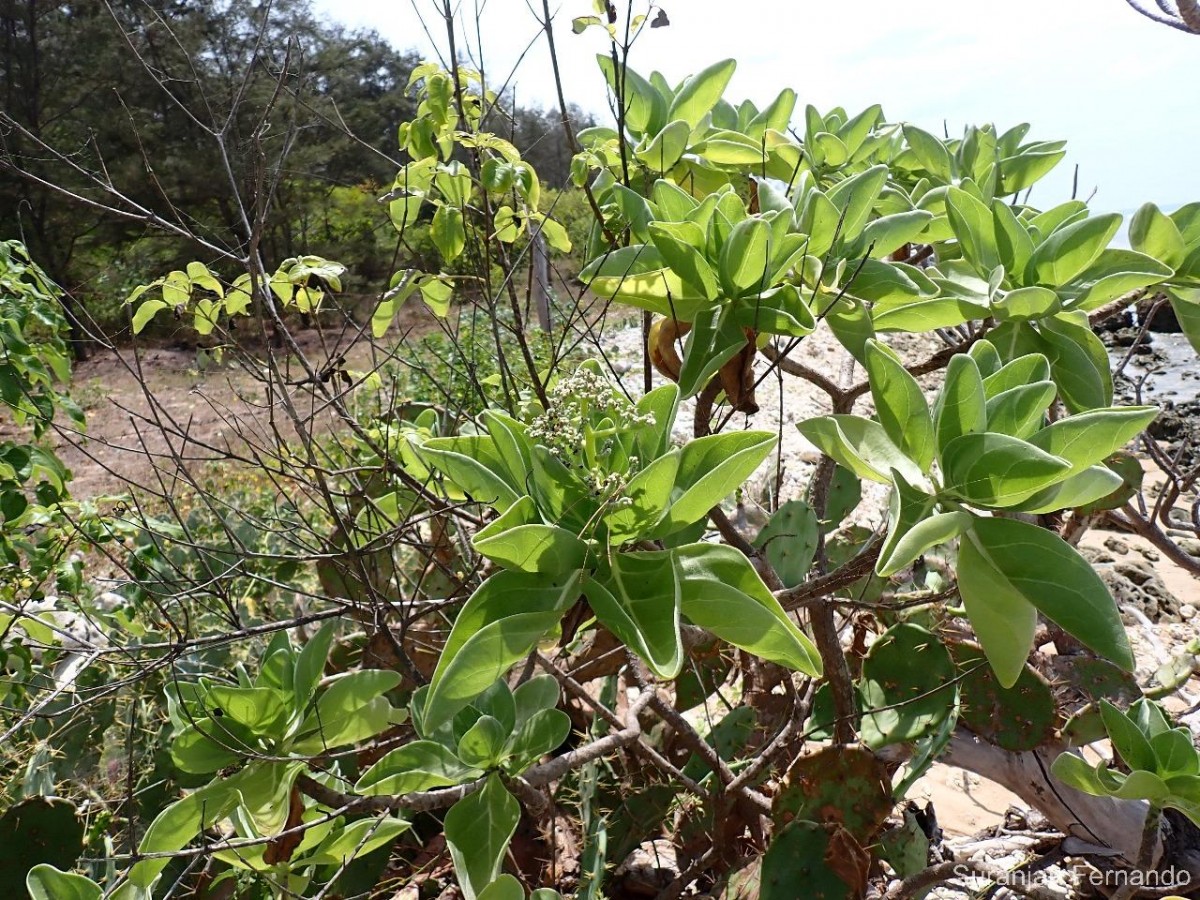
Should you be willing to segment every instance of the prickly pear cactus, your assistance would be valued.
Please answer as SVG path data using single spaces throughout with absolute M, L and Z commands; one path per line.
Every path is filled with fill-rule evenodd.
M 38 864 L 47 863 L 65 871 L 71 869 L 82 852 L 84 829 L 76 814 L 75 806 L 67 800 L 58 798 L 35 797 L 15 804 L 0 817 L 0 891 L 19 898 L 27 896 L 25 884 L 27 872 Z
M 832 531 L 857 507 L 861 500 L 861 482 L 855 474 L 838 464 L 830 483 L 827 498 L 824 526 L 824 531 Z
M 934 634 L 918 625 L 902 623 L 889 629 L 874 642 L 863 661 L 860 689 L 865 711 L 861 732 L 863 741 L 874 750 L 894 743 L 915 740 L 933 732 L 953 711 L 956 702 L 955 667 L 946 649 Z
M 962 677 L 959 683 L 961 721 L 971 730 L 1005 749 L 1012 751 L 1030 750 L 1044 743 L 1052 737 L 1058 718 L 1056 703 L 1050 686 L 1044 678 L 1027 665 L 1012 688 L 1004 689 L 996 679 L 981 649 L 973 644 L 961 643 L 951 646 L 951 653 Z
M 1059 708 L 1072 712 L 1061 730 L 1061 737 L 1071 746 L 1081 746 L 1103 738 L 1106 734 L 1099 710 L 1099 700 L 1105 699 L 1124 707 L 1141 697 L 1142 692 L 1135 678 L 1108 661 L 1086 657 L 1067 656 L 1054 658 L 1051 662 L 1051 674 Z
M 889 775 L 884 765 L 865 747 L 844 747 L 825 747 L 796 761 L 789 770 L 780 791 L 774 799 L 772 817 L 778 829 L 795 820 L 805 820 L 843 828 L 861 843 L 868 842 L 885 820 L 893 805 Z
M 870 863 L 869 853 L 843 830 L 820 825 L 810 821 L 792 821 L 777 832 L 763 858 L 759 875 L 759 900 L 849 900 L 864 895 Z
M 754 546 L 764 549 L 766 557 L 775 569 L 785 587 L 794 587 L 804 582 L 816 552 L 819 533 L 819 525 L 816 513 L 808 503 L 802 500 L 794 500 L 783 503 L 755 539 Z

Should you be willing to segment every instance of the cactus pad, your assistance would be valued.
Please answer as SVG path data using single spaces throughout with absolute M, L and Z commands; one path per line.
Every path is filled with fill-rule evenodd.
M 1014 751 L 1030 750 L 1042 744 L 1052 736 L 1057 720 L 1057 708 L 1051 688 L 1044 678 L 1027 665 L 1012 688 L 1004 689 L 996 679 L 981 649 L 971 643 L 954 644 L 951 651 L 960 672 L 961 721 L 971 730 L 1007 750 Z
M 842 827 L 861 843 L 867 843 L 884 822 L 892 807 L 890 777 L 882 762 L 864 746 L 824 747 L 815 753 L 798 759 L 788 771 L 782 787 L 773 804 L 773 818 L 778 829 L 795 819 Z
M 82 852 L 84 831 L 83 825 L 77 817 L 75 805 L 61 798 L 35 797 L 13 805 L 0 818 L 0 888 L 17 897 L 26 897 L 26 873 L 36 865 L 46 863 L 63 870 L 71 869 Z

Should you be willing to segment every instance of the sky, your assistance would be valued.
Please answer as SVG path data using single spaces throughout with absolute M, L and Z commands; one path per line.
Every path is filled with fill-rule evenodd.
M 1068 140 L 1068 156 L 1055 172 L 1035 188 L 1031 203 L 1046 208 L 1070 196 L 1075 163 L 1082 198 L 1095 189 L 1094 210 L 1128 212 L 1151 200 L 1169 211 L 1200 196 L 1200 38 L 1149 21 L 1120 0 L 912 0 L 906 3 L 857 0 L 662 0 L 670 26 L 642 32 L 630 62 L 639 73 L 660 69 L 673 83 L 719 59 L 736 58 L 739 66 L 725 97 L 735 103 L 747 97 L 762 106 L 786 86 L 799 93 L 798 115 L 809 102 L 823 112 L 840 104 L 852 115 L 878 101 L 890 122 L 910 121 L 930 131 L 958 136 L 966 124 L 995 123 L 1000 131 L 1024 121 L 1033 125 L 1027 140 Z M 540 36 L 540 0 L 451 0 L 474 57 L 480 44 L 492 86 L 509 78 L 519 103 L 557 107 L 544 36 Z M 445 57 L 444 25 L 437 14 L 442 0 L 314 0 L 316 11 L 347 25 L 374 29 L 399 49 L 413 49 L 427 58 Z M 572 34 L 572 18 L 592 13 L 592 0 L 552 0 L 550 7 L 567 98 L 608 122 L 604 86 L 594 57 L 608 48 L 607 34 L 598 29 Z

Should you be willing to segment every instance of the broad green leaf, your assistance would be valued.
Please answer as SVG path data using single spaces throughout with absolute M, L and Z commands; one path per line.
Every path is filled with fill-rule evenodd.
M 841 238 L 845 241 L 855 240 L 864 230 L 889 174 L 887 165 L 874 166 L 839 183 L 828 192 L 828 198 L 843 216 L 842 221 Z M 817 252 L 810 248 L 810 253 Z
M 751 293 L 757 293 L 766 287 L 765 281 L 771 275 L 769 246 L 770 242 L 770 228 L 762 218 L 754 217 L 739 222 L 732 230 L 722 249 L 720 264 L 721 283 L 728 297 L 735 298 Z
M 1048 288 L 1033 286 L 1007 292 L 992 305 L 998 320 L 1016 319 L 1021 320 L 1034 320 L 1060 312 L 1061 306 L 1058 295 Z
M 943 142 L 931 134 L 911 124 L 907 123 L 902 126 L 905 139 L 922 167 L 941 182 L 949 183 L 953 177 L 953 168 L 950 154 Z
M 438 207 L 431 224 L 430 236 L 446 264 L 453 262 L 464 251 L 466 240 L 466 235 L 462 211 L 456 207 L 445 205 Z
M 1171 277 L 1172 271 L 1170 267 L 1146 255 L 1127 249 L 1111 248 L 1105 250 L 1095 263 L 1059 292 L 1067 308 L 1090 312 L 1117 298 L 1144 287 L 1151 286 Z
M 860 363 L 865 361 L 866 343 L 875 337 L 875 331 L 870 313 L 863 301 L 855 296 L 844 296 L 825 311 L 824 320 L 841 345 Z
M 292 688 L 295 707 L 302 711 L 306 708 L 313 696 L 320 681 L 333 640 L 336 628 L 335 624 L 331 622 L 324 626 L 306 642 L 304 646 L 296 656 Z
M 704 236 L 699 227 L 689 222 L 674 223 L 652 222 L 648 228 L 650 237 L 662 257 L 675 273 L 693 289 L 709 300 L 715 300 L 720 294 L 717 278 L 703 253 Z M 686 238 L 693 237 L 692 232 L 700 238 L 696 244 Z
M 596 58 L 614 99 L 618 101 L 624 97 L 624 125 L 638 136 L 651 131 L 657 133 L 665 124 L 668 119 L 666 98 L 647 80 L 626 66 L 617 67 L 607 54 L 597 54 Z M 670 115 L 670 119 L 683 118 L 678 115 Z
M 960 353 L 953 356 L 948 364 L 942 389 L 935 402 L 933 412 L 937 445 L 943 454 L 950 442 L 964 435 L 982 432 L 986 429 L 986 400 L 982 378 L 977 365 L 971 356 Z
M 408 743 L 389 752 L 366 771 L 355 784 L 355 792 L 366 795 L 398 795 L 465 783 L 483 774 L 481 770 L 463 763 L 450 749 L 435 741 L 419 740 Z
M 682 665 L 683 655 L 679 626 L 680 606 L 680 577 L 673 550 L 613 554 L 607 572 L 590 577 L 583 584 L 584 593 L 597 617 L 627 646 L 636 652 L 659 677 L 670 679 L 677 675 Z
M 570 717 L 563 711 L 556 709 L 541 709 L 524 721 L 512 740 L 510 761 L 506 764 L 512 772 L 522 772 L 542 757 L 560 747 L 569 735 L 572 727 Z
M 304 857 L 306 863 L 327 866 L 342 866 L 349 860 L 361 858 L 379 848 L 392 842 L 411 827 L 408 821 L 394 816 L 386 815 L 381 817 L 360 819 L 347 825 L 336 835 L 322 843 L 312 855 Z M 299 847 L 296 855 L 301 856 Z
M 132 326 L 134 334 L 139 334 L 160 310 L 169 308 L 170 304 L 166 300 L 156 299 L 149 299 L 142 303 L 132 317 Z
M 1039 324 L 1042 339 L 1052 349 L 1051 362 L 1053 378 L 1058 385 L 1063 402 L 1072 413 L 1108 406 L 1113 402 L 1113 386 L 1109 359 L 1103 344 L 1087 324 L 1083 313 L 1073 312 L 1042 319 Z
M 682 612 L 692 623 L 711 632 L 721 639 L 757 656 L 815 677 L 821 673 L 820 657 L 814 645 L 782 608 L 745 556 L 734 548 L 719 544 L 703 543 L 680 547 L 673 552 L 681 574 L 681 596 Z
M 477 502 L 490 505 L 502 513 L 519 500 L 525 490 L 519 491 L 507 481 L 507 470 L 492 438 L 484 435 L 465 435 L 453 437 L 428 439 L 418 447 L 418 453 L 431 467 L 441 472 L 447 479 Z
M 453 861 L 459 887 L 466 900 L 475 900 L 499 875 L 509 843 L 516 829 L 520 816 L 520 806 L 504 787 L 498 774 L 492 773 L 482 789 L 459 800 L 446 814 L 444 826 L 445 839 Z
M 1011 688 L 1020 676 L 1032 647 L 1037 624 L 1037 610 L 1018 588 L 1014 586 L 989 553 L 973 529 L 967 529 L 960 541 L 956 573 L 959 592 L 968 616 L 990 665 L 1002 687 Z M 976 519 L 972 525 L 984 520 Z
M 1020 511 L 1035 514 L 1047 513 L 1087 506 L 1108 497 L 1125 483 L 1123 479 L 1113 471 L 1105 466 L 1092 466 L 1070 476 L 1062 482 L 1035 494 L 1013 508 Z
M 1190 730 L 1186 728 L 1175 728 L 1154 736 L 1150 741 L 1156 762 L 1155 770 L 1162 778 L 1169 779 L 1176 776 L 1194 776 L 1200 773 L 1200 756 L 1194 744 Z
M 983 518 L 975 520 L 971 543 L 987 558 L 1006 584 L 1066 631 L 1105 659 L 1127 671 L 1133 671 L 1134 660 L 1118 610 L 1106 586 L 1089 563 L 1055 533 L 1031 524 L 1010 519 Z
M 25 885 L 31 900 L 99 900 L 103 892 L 97 884 L 85 876 L 63 872 L 48 864 L 39 864 L 30 869 L 26 876 Z
M 617 508 L 605 515 L 604 522 L 608 525 L 610 542 L 615 544 L 634 540 L 644 533 L 649 533 L 662 518 L 671 501 L 671 496 L 680 464 L 680 452 L 673 451 L 656 459 L 634 476 L 622 492 Z
M 898 470 L 909 483 L 923 482 L 923 475 L 917 464 L 903 454 L 888 437 L 882 425 L 877 422 L 856 416 L 832 415 L 807 420 L 798 425 L 799 430 L 813 445 L 859 477 L 883 483 L 890 483 L 892 469 Z
M 1009 435 L 1026 440 L 1042 426 L 1046 412 L 1057 396 L 1057 387 L 1051 380 L 1033 382 L 1001 392 L 987 400 L 986 407 L 988 431 Z
M 889 348 L 877 341 L 867 341 L 865 363 L 879 421 L 892 442 L 924 471 L 928 472 L 935 455 L 935 441 L 933 421 L 922 388 Z
M 1001 169 L 1002 175 L 999 193 L 1006 194 L 1015 194 L 1027 189 L 1051 171 L 1065 157 L 1065 151 L 1061 150 L 1051 151 L 1029 151 L 1001 160 Z
M 1049 236 L 1035 251 L 1029 263 L 1030 270 L 1028 277 L 1039 284 L 1055 287 L 1066 284 L 1094 263 L 1119 229 L 1122 217 L 1116 213 L 1087 218 L 1060 228 Z
M 286 828 L 290 807 L 290 799 L 295 781 L 306 765 L 301 761 L 255 760 L 245 767 L 239 775 L 237 786 L 241 801 L 239 805 L 240 813 L 251 825 L 256 836 L 265 837 L 275 836 Z
M 526 895 L 524 888 L 516 878 L 505 873 L 498 876 L 495 881 L 485 887 L 478 896 L 478 900 L 525 900 Z
M 1168 292 L 1170 303 L 1182 330 L 1189 343 L 1196 352 L 1200 354 L 1200 289 L 1191 289 L 1175 288 Z
M 562 695 L 557 681 L 550 675 L 540 675 L 529 679 L 518 686 L 513 692 L 515 725 L 518 729 L 535 714 L 541 711 L 556 708 Z
M 1104 796 L 1106 792 L 1093 766 L 1089 764 L 1074 751 L 1067 751 L 1060 754 L 1051 764 L 1051 774 L 1065 785 L 1074 789 L 1093 796 Z
M 432 733 L 506 673 L 509 667 L 527 655 L 579 596 L 581 573 L 577 572 L 556 576 L 504 571 L 489 577 L 474 593 L 457 616 L 430 683 L 423 714 L 424 733 Z
M 202 832 L 228 816 L 240 800 L 232 779 L 211 782 L 162 810 L 147 828 L 139 845 L 139 851 L 143 853 L 172 853 L 185 847 Z M 138 887 L 150 889 L 159 875 L 170 862 L 170 857 L 163 856 L 140 860 L 128 872 L 129 882 Z
M 984 379 L 983 383 L 986 398 L 990 401 L 1004 392 L 1034 383 L 1050 380 L 1051 370 L 1049 362 L 1043 354 L 1026 354 L 1012 360 Z
M 683 84 L 670 104 L 668 115 L 670 120 L 683 119 L 693 130 L 713 108 L 724 92 L 736 68 L 736 60 L 729 59 L 716 63 L 689 77 Z
M 659 172 L 666 172 L 673 168 L 687 149 L 692 129 L 690 124 L 682 120 L 676 120 L 669 123 L 644 147 L 635 151 L 635 155 L 646 167 Z
M 1034 252 L 1035 245 L 1024 223 L 1019 220 L 1010 206 L 997 199 L 992 201 L 992 213 L 997 250 L 1001 264 L 1005 266 L 1006 270 L 1018 277 L 1023 275 Z
M 947 193 L 946 205 L 949 218 L 964 257 L 975 266 L 977 271 L 985 275 L 1000 265 L 1000 256 L 998 248 L 992 210 L 969 193 L 957 187 L 951 187 Z
M 1069 462 L 1045 452 L 1030 443 L 1008 435 L 987 432 L 963 435 L 953 440 L 943 449 L 941 463 L 945 490 L 972 504 L 989 507 L 1009 507 L 1018 504 L 1044 489 L 1068 477 L 1072 468 Z
M 526 524 L 524 518 L 536 514 L 532 498 L 524 497 L 477 534 L 472 541 L 472 546 L 481 554 L 507 568 L 528 572 L 539 572 L 554 575 L 581 568 L 587 553 L 587 545 L 573 533 L 557 526 L 536 523 Z
M 910 531 L 921 522 L 929 518 L 936 504 L 936 498 L 910 485 L 899 472 L 892 471 L 893 488 L 889 496 L 889 508 L 887 537 L 880 553 L 877 568 L 890 569 L 892 559 L 897 555 L 897 547 Z M 907 563 L 901 563 L 897 568 Z
M 503 760 L 505 747 L 511 732 L 503 726 L 498 719 L 489 715 L 481 715 L 459 740 L 456 755 L 465 765 L 484 770 L 496 767 Z
M 654 531 L 654 536 L 664 536 L 701 519 L 713 508 L 744 483 L 775 447 L 775 437 L 771 432 L 745 431 L 706 436 L 690 441 L 682 448 L 675 486 L 676 494 L 662 522 Z
M 907 302 L 891 302 L 875 308 L 872 316 L 876 330 L 881 332 L 894 331 L 917 333 L 960 325 L 969 321 L 986 318 L 990 313 L 987 307 L 966 299 L 950 296 L 928 298 L 913 298 Z
M 867 225 L 859 239 L 859 245 L 863 253 L 869 252 L 871 257 L 881 259 L 888 256 L 906 244 L 916 240 L 922 234 L 933 215 L 922 210 L 912 210 L 884 216 L 872 221 Z
M 734 357 L 747 344 L 747 337 L 743 329 L 731 322 L 731 307 L 727 305 L 702 312 L 696 318 L 684 344 L 683 357 L 678 383 L 681 394 L 690 398 L 700 391 L 725 363 Z
M 1127 444 L 1148 427 L 1159 412 L 1156 407 L 1115 407 L 1093 410 L 1057 420 L 1031 437 L 1030 443 L 1048 453 L 1068 461 L 1073 475 L 1099 463 Z
M 205 700 L 208 716 L 215 718 L 222 718 L 244 726 L 256 734 L 271 735 L 283 724 L 287 711 L 281 693 L 271 688 L 246 688 L 215 685 L 209 690 Z
M 962 534 L 970 525 L 972 518 L 967 512 L 955 511 L 934 515 L 919 522 L 911 527 L 894 543 L 890 537 L 877 563 L 876 574 L 882 577 L 889 577 L 910 564 L 932 547 L 947 543 Z
M 1115 750 L 1130 769 L 1152 772 L 1156 770 L 1156 757 L 1147 736 L 1139 729 L 1132 720 L 1105 698 L 1101 698 L 1099 706 L 1102 719 L 1107 733 Z
M 1187 254 L 1187 248 L 1184 239 L 1174 221 L 1166 215 L 1154 203 L 1145 203 L 1134 215 L 1129 226 L 1129 241 L 1134 250 L 1147 255 L 1174 269 L 1178 268 L 1183 262 Z
M 842 217 L 841 211 L 823 192 L 814 189 L 807 195 L 799 216 L 798 229 L 809 236 L 808 253 L 815 257 L 822 257 L 831 249 L 838 238 L 845 235 L 839 233 Z

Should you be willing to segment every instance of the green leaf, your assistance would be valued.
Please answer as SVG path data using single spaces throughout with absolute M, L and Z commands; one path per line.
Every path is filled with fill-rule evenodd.
M 303 857 L 306 864 L 328 866 L 341 866 L 354 859 L 359 859 L 392 842 L 411 827 L 408 821 L 394 816 L 386 815 L 381 817 L 360 819 L 346 826 L 330 839 L 322 842 L 312 855 Z
M 676 494 L 662 522 L 654 531 L 654 536 L 664 536 L 701 519 L 726 497 L 743 484 L 775 447 L 775 435 L 769 432 L 745 431 L 710 435 L 690 441 L 682 448 L 675 486 Z
M 657 133 L 668 119 L 667 101 L 653 85 L 633 70 L 625 66 L 617 67 L 607 54 L 597 54 L 596 58 L 614 99 L 624 96 L 625 116 L 625 126 L 637 135 L 649 132 Z M 682 118 L 678 115 L 670 115 L 669 119 Z
M 149 299 L 142 303 L 132 317 L 132 326 L 134 334 L 139 334 L 158 312 L 171 306 L 167 301 L 158 299 Z
M 1051 380 L 1037 381 L 1004 391 L 987 400 L 986 409 L 988 431 L 1004 434 L 1023 439 L 1027 439 L 1041 427 L 1047 410 L 1053 402 L 1057 394 L 1057 387 Z
M 1107 214 L 1084 219 L 1056 230 L 1036 249 L 1030 263 L 1030 277 L 1040 284 L 1055 287 L 1066 284 L 1094 263 L 1119 229 L 1122 217 L 1117 214 Z
M 1001 575 L 1002 580 L 1045 615 L 1102 657 L 1127 671 L 1133 671 L 1134 660 L 1118 610 L 1106 586 L 1089 563 L 1055 533 L 1031 524 L 1010 519 L 980 518 L 974 524 L 972 542 Z
M 483 774 L 481 770 L 464 763 L 447 747 L 432 740 L 417 740 L 404 745 L 389 752 L 363 773 L 354 786 L 356 793 L 367 795 L 398 795 L 465 783 Z
M 1200 289 L 1191 289 L 1175 288 L 1168 292 L 1170 303 L 1182 330 L 1189 343 L 1196 352 L 1200 354 Z
M 903 569 L 932 547 L 947 543 L 962 534 L 970 525 L 972 518 L 967 512 L 956 511 L 937 514 L 916 523 L 893 542 L 889 530 L 889 537 L 877 563 L 876 574 L 882 577 L 887 577 Z
M 695 291 L 710 300 L 716 299 L 720 293 L 717 278 L 704 255 L 704 233 L 692 222 L 653 222 L 648 227 L 649 236 L 662 257 L 675 273 Z
M 570 734 L 572 725 L 570 717 L 563 711 L 556 709 L 541 709 L 523 722 L 512 741 L 511 756 L 507 765 L 510 771 L 517 773 L 522 772 L 541 758 L 561 746 Z
M 1091 466 L 1069 477 L 1064 481 L 1034 495 L 1013 508 L 1020 511 L 1035 514 L 1047 513 L 1087 506 L 1108 497 L 1125 483 L 1120 475 L 1105 466 Z
M 212 782 L 163 809 L 147 828 L 138 849 L 143 853 L 172 853 L 185 847 L 199 834 L 228 816 L 236 806 L 240 798 L 231 779 Z M 169 857 L 155 857 L 138 861 L 128 872 L 129 882 L 138 887 L 149 889 L 170 861 Z
M 304 710 L 314 695 L 323 673 L 326 662 L 336 629 L 336 623 L 330 622 L 325 625 L 314 635 L 310 638 L 296 656 L 294 676 L 292 682 L 292 694 L 295 706 L 300 710 Z
M 1053 377 L 1058 385 L 1064 403 L 1072 413 L 1111 405 L 1113 397 L 1113 386 L 1109 360 L 1102 342 L 1092 331 L 1083 312 L 1071 312 L 1043 319 L 1039 322 L 1041 338 L 1052 349 L 1051 362 Z
M 1125 249 L 1106 249 L 1092 266 L 1082 273 L 1060 292 L 1068 308 L 1087 312 L 1097 309 L 1110 301 L 1135 290 L 1162 282 L 1173 274 L 1170 267 L 1146 255 Z
M 501 874 L 490 884 L 486 886 L 478 896 L 478 900 L 525 900 L 525 890 L 519 881 L 513 876 L 506 874 Z
M 973 264 L 976 270 L 985 275 L 1000 265 L 1000 256 L 996 236 L 992 210 L 982 202 L 960 188 L 951 187 L 947 193 L 946 205 L 949 218 L 964 257 Z
M 1018 219 L 1011 207 L 997 199 L 992 202 L 992 213 L 997 250 L 1001 264 L 1005 266 L 1007 271 L 1018 277 L 1023 275 L 1034 252 L 1035 245 L 1024 223 Z
M 1182 264 L 1187 254 L 1187 246 L 1175 222 L 1152 203 L 1146 203 L 1134 214 L 1129 227 L 1129 240 L 1133 249 L 1163 263 L 1174 270 Z
M 1156 762 L 1155 771 L 1159 776 L 1167 779 L 1177 776 L 1194 776 L 1200 773 L 1200 757 L 1194 744 L 1190 730 L 1186 728 L 1175 728 L 1156 735 L 1149 740 Z
M 728 297 L 735 298 L 751 293 L 758 293 L 766 287 L 765 281 L 770 275 L 770 228 L 762 218 L 752 217 L 739 222 L 732 230 L 721 251 L 720 270 L 721 283 Z
M 889 174 L 889 168 L 884 165 L 877 165 L 840 182 L 828 192 L 828 198 L 843 216 L 841 235 L 843 241 L 854 241 L 864 230 Z M 809 253 L 817 253 L 811 247 Z
M 907 122 L 902 127 L 906 141 L 923 168 L 942 182 L 949 183 L 953 177 L 953 168 L 950 154 L 943 142 L 931 134 Z
M 1011 583 L 1005 573 L 990 555 L 974 529 L 967 529 L 959 545 L 957 571 L 958 589 L 969 619 L 987 658 L 1002 687 L 1011 688 L 1020 676 L 1032 647 L 1037 624 L 1037 610 L 1017 587 Z M 974 525 L 986 520 L 974 519 Z
M 799 430 L 813 445 L 859 477 L 883 483 L 890 483 L 892 469 L 899 471 L 908 482 L 918 483 L 924 479 L 919 467 L 899 450 L 888 437 L 882 425 L 874 421 L 851 415 L 832 415 L 807 420 L 798 425 Z
M 1027 189 L 1051 171 L 1065 157 L 1065 151 L 1060 150 L 1052 151 L 1029 151 L 1001 160 L 1002 179 L 999 194 L 1014 194 Z
M 491 436 L 465 435 L 452 437 L 428 439 L 418 447 L 418 454 L 432 467 L 444 474 L 446 478 L 476 501 L 489 505 L 502 513 L 519 500 L 524 491 L 520 492 L 508 482 L 507 469 Z
M 888 256 L 906 244 L 918 239 L 933 216 L 924 210 L 911 210 L 880 217 L 870 222 L 863 231 L 858 243 L 863 253 L 869 252 L 871 257 L 881 259 Z
M 964 435 L 982 432 L 986 427 L 986 401 L 982 378 L 975 360 L 969 355 L 960 353 L 954 355 L 948 364 L 942 389 L 935 402 L 933 413 L 938 447 L 941 452 L 954 440 Z
M 685 546 L 672 551 L 682 576 L 680 591 L 682 612 L 690 621 L 732 644 L 757 656 L 818 678 L 821 671 L 820 658 L 815 646 L 783 609 L 744 555 L 734 548 L 725 545 L 704 543 Z
M 481 715 L 459 740 L 456 755 L 465 765 L 484 770 L 494 768 L 504 759 L 504 750 L 510 733 L 495 716 Z
M 1099 463 L 1127 444 L 1147 428 L 1158 414 L 1156 407 L 1114 407 L 1094 410 L 1058 420 L 1034 434 L 1029 442 L 1047 453 L 1066 460 L 1071 464 L 1071 475 L 1077 474 Z
M 1101 698 L 1099 705 L 1102 719 L 1107 733 L 1115 750 L 1130 769 L 1154 772 L 1156 768 L 1156 757 L 1147 736 L 1139 729 L 1132 720 L 1106 699 Z
M 622 498 L 617 507 L 605 515 L 604 520 L 608 527 L 610 543 L 616 544 L 635 540 L 643 534 L 649 533 L 662 518 L 670 503 L 680 463 L 679 451 L 673 451 L 653 461 L 630 480 L 621 494 Z
M 1020 439 L 1003 434 L 985 432 L 981 434 L 967 434 L 950 442 L 942 452 L 942 473 L 945 489 L 968 502 L 980 506 L 1014 506 L 1070 475 L 1070 463 Z
M 867 342 L 865 363 L 879 421 L 892 442 L 924 471 L 928 472 L 935 454 L 935 441 L 933 421 L 921 387 L 892 351 L 881 343 L 873 340 Z
M 462 252 L 465 247 L 466 237 L 462 211 L 456 207 L 444 205 L 438 207 L 431 224 L 430 236 L 446 264 L 454 261 Z
M 1048 360 L 1043 354 L 1027 354 L 1012 360 L 984 379 L 985 396 L 989 401 L 1003 393 L 1033 383 L 1049 380 L 1051 376 L 1051 368 Z
M 713 108 L 724 92 L 736 68 L 736 61 L 730 59 L 718 62 L 691 76 L 685 81 L 670 104 L 668 118 L 672 120 L 682 119 L 694 130 Z
M 474 593 L 457 616 L 430 683 L 423 716 L 425 734 L 433 732 L 502 676 L 513 664 L 527 655 L 579 596 L 581 572 L 554 576 L 508 571 L 502 571 L 488 578 Z
M 608 571 L 587 579 L 582 587 L 596 616 L 625 644 L 641 656 L 656 675 L 668 679 L 674 678 L 682 668 L 683 652 L 679 629 L 680 603 L 680 577 L 673 550 L 614 554 L 611 558 Z
M 447 845 L 450 851 L 460 888 L 466 900 L 476 900 L 488 885 L 497 879 L 509 844 L 520 818 L 519 804 L 504 787 L 498 775 L 492 773 L 483 788 L 455 803 L 445 816 L 444 831 Z
M 910 485 L 899 472 L 893 471 L 893 489 L 889 497 L 889 510 L 887 538 L 880 554 L 879 565 L 889 565 L 899 543 L 917 524 L 929 517 L 936 503 L 934 497 Z
M 531 498 L 523 497 L 503 514 L 475 535 L 472 545 L 479 553 L 507 568 L 528 572 L 541 572 L 552 576 L 581 568 L 587 553 L 587 545 L 573 533 L 557 526 L 535 523 L 527 524 L 527 518 L 536 517 L 536 509 Z
M 211 717 L 221 717 L 243 726 L 257 734 L 272 735 L 283 722 L 287 712 L 281 693 L 271 688 L 245 688 L 215 685 L 209 689 L 205 701 L 208 713 Z
M 693 126 L 683 120 L 676 120 L 667 124 L 644 148 L 636 150 L 634 155 L 647 167 L 658 172 L 666 172 L 673 168 L 687 149 Z
M 992 305 L 997 319 L 1002 321 L 1010 319 L 1025 320 L 1037 319 L 1060 312 L 1061 306 L 1058 295 L 1048 288 L 1033 286 L 1007 292 Z
M 31 900 L 99 900 L 103 892 L 97 884 L 85 876 L 63 872 L 48 864 L 40 864 L 30 869 L 26 876 L 25 883 Z

